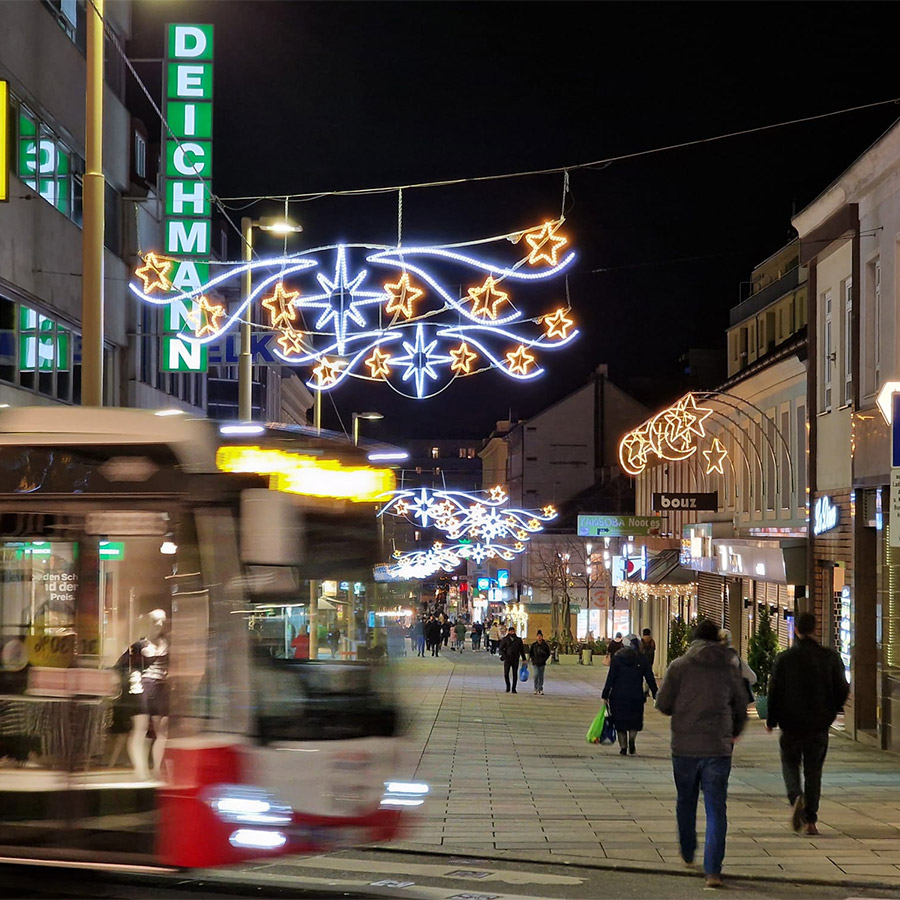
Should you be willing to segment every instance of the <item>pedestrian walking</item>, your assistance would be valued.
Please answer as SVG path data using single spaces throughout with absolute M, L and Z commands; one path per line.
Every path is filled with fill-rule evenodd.
M 503 663 L 506 692 L 517 693 L 519 660 L 527 661 L 526 653 L 522 639 L 518 636 L 514 625 L 509 625 L 506 636 L 503 637 L 499 643 L 498 650 Z M 509 679 L 512 672 L 512 680 Z
M 448 646 L 452 626 L 449 618 L 445 616 L 440 626 L 441 627 L 440 640 L 442 641 L 444 648 Z
M 491 655 L 496 655 L 499 647 L 500 639 L 499 623 L 496 620 L 491 623 L 489 630 L 489 638 Z
M 432 616 L 426 627 L 426 635 L 431 647 L 431 653 L 432 657 L 438 657 L 439 655 L 442 638 L 442 627 L 440 621 Z
M 622 632 L 617 632 L 614 639 L 609 642 L 607 648 L 607 661 L 611 664 L 612 660 L 616 653 L 623 649 Z
M 412 642 L 418 657 L 424 657 L 425 653 L 425 624 L 421 618 L 417 618 L 412 625 Z
M 481 622 L 477 622 L 472 625 L 471 636 L 472 650 L 475 651 L 480 649 L 481 643 L 481 638 L 483 630 L 483 625 Z
M 758 679 L 757 675 L 749 665 L 732 645 L 732 639 L 730 631 L 726 629 L 721 629 L 719 633 L 720 642 L 730 649 L 733 655 L 735 665 L 738 667 L 742 678 L 745 684 L 747 701 L 748 705 L 754 703 L 755 698 L 751 687 L 756 684 Z
M 461 653 L 464 649 L 465 639 L 467 628 L 464 622 L 457 620 L 454 630 L 456 641 L 456 650 Z
M 793 807 L 791 822 L 795 831 L 816 835 L 823 766 L 827 752 L 830 726 L 847 700 L 849 689 L 842 660 L 835 650 L 821 646 L 813 637 L 816 626 L 815 615 L 803 612 L 796 619 L 795 630 L 797 640 L 794 646 L 778 655 L 769 681 L 767 727 L 769 732 L 780 726 L 780 751 L 783 777 L 789 801 Z M 801 763 L 804 777 L 802 787 L 800 773 Z
M 636 754 L 636 734 L 643 729 L 644 706 L 646 701 L 645 682 L 653 698 L 657 696 L 658 687 L 646 656 L 639 652 L 639 639 L 631 634 L 625 637 L 623 649 L 616 654 L 612 661 L 601 696 L 607 703 L 612 723 L 616 728 L 620 749 L 620 755 Z
M 550 646 L 544 639 L 542 631 L 537 630 L 535 641 L 531 643 L 528 653 L 529 658 L 534 667 L 534 693 L 543 695 L 545 668 L 551 654 Z
M 649 628 L 644 628 L 641 637 L 639 651 L 646 658 L 651 670 L 655 660 L 656 644 Z
M 657 709 L 671 718 L 671 747 L 674 779 L 677 793 L 676 814 L 681 857 L 686 865 L 693 866 L 697 842 L 696 819 L 699 790 L 703 790 L 706 815 L 704 869 L 707 887 L 721 887 L 727 828 L 727 790 L 734 744 L 746 724 L 747 712 L 744 687 L 730 651 L 718 641 L 718 625 L 703 619 L 696 628 L 695 636 L 686 653 L 668 666 L 657 700 Z

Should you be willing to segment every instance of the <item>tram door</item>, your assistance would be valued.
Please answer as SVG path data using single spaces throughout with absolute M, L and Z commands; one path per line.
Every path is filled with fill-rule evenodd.
M 82 855 L 144 859 L 154 851 L 156 792 L 163 780 L 166 743 L 179 728 L 178 705 L 196 694 L 204 674 L 208 624 L 207 604 L 191 517 L 160 505 L 109 509 L 68 502 L 26 505 L 2 504 L 0 528 L 0 847 L 15 848 L 21 856 Z M 191 654 L 179 653 L 179 646 L 191 646 Z

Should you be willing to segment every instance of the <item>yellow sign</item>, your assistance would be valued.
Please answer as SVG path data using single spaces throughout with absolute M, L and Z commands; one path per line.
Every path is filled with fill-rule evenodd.
M 299 495 L 348 500 L 355 502 L 374 502 L 393 490 L 396 484 L 393 472 L 389 469 L 366 466 L 346 466 L 336 460 L 326 460 L 275 449 L 264 449 L 257 446 L 223 446 L 217 451 L 216 464 L 219 470 L 224 472 L 266 474 L 270 475 L 270 489 Z
M 8 82 L 0 79 L 0 201 L 9 201 L 9 161 L 7 157 L 10 140 L 9 131 L 9 109 Z
M 53 634 L 45 632 L 42 627 L 38 627 L 34 633 L 26 636 L 25 643 L 28 654 L 28 662 L 34 666 L 61 668 L 66 668 L 71 665 L 74 657 L 75 637 L 72 633 L 64 634 Z

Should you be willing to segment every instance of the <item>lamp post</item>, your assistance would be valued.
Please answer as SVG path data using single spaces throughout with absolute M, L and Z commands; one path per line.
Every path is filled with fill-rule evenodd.
M 353 445 L 357 446 L 359 442 L 359 425 L 358 423 L 360 419 L 371 420 L 378 420 L 383 419 L 383 415 L 378 412 L 360 412 L 362 413 L 352 412 L 352 437 Z
M 104 272 L 105 181 L 102 168 L 104 33 L 103 26 L 104 0 L 92 0 L 86 7 L 87 22 L 85 144 L 85 170 L 83 178 L 82 221 L 82 378 L 81 403 L 87 406 L 102 406 L 103 400 Z
M 250 421 L 252 417 L 252 366 L 251 337 L 252 303 L 248 303 L 241 323 L 240 334 L 240 348 L 238 378 L 238 418 L 242 421 Z M 243 292 L 245 298 L 250 296 L 252 289 L 252 278 L 249 264 L 252 260 L 253 244 L 253 228 L 279 235 L 302 232 L 302 227 L 285 219 L 274 217 L 265 217 L 255 220 L 250 217 L 241 217 L 242 243 L 242 260 L 248 265 L 243 275 Z

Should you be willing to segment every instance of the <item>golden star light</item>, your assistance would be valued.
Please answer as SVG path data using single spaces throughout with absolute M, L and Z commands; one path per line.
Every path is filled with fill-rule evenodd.
M 206 335 L 214 335 L 218 332 L 219 320 L 225 316 L 225 310 L 222 305 L 211 303 L 206 296 L 201 296 L 198 300 L 194 309 L 188 316 L 189 321 L 194 326 L 196 338 Z
M 528 263 L 532 265 L 545 261 L 552 266 L 558 265 L 558 253 L 568 243 L 568 239 L 562 236 L 557 236 L 556 232 L 561 223 L 546 222 L 539 231 L 526 234 L 525 239 L 531 248 L 528 258 Z
M 384 285 L 385 292 L 390 296 L 386 308 L 387 313 L 398 313 L 409 319 L 413 314 L 413 304 L 424 295 L 425 291 L 411 285 L 408 273 L 404 273 L 396 283 L 388 283 Z
M 390 373 L 390 363 L 391 355 L 382 351 L 376 347 L 373 351 L 372 355 L 364 362 L 370 368 L 371 378 L 382 378 L 387 377 Z
M 510 372 L 517 372 L 522 375 L 527 375 L 530 368 L 535 364 L 535 357 L 529 353 L 524 345 L 520 345 L 515 351 L 511 351 L 506 354 L 506 358 L 508 362 L 508 367 Z
M 509 294 L 498 289 L 496 281 L 492 276 L 488 276 L 480 288 L 468 288 L 468 294 L 473 303 L 472 314 L 476 316 L 481 316 L 493 320 L 497 319 L 499 306 L 509 302 Z
M 313 369 L 313 375 L 316 380 L 317 386 L 321 387 L 334 383 L 340 370 L 340 364 L 323 358 L 320 363 Z
M 506 499 L 506 492 L 502 486 L 498 485 L 490 489 L 489 493 L 491 501 L 497 503 L 503 503 Z
M 544 317 L 543 324 L 547 326 L 546 337 L 551 338 L 557 337 L 562 340 L 566 338 L 569 330 L 574 326 L 574 321 L 565 314 L 566 312 L 563 308 L 559 308 L 556 312 L 551 315 Z
M 304 348 L 303 339 L 305 335 L 303 332 L 298 332 L 291 328 L 285 328 L 277 339 L 278 344 L 282 347 L 285 356 L 298 355 L 304 352 Z
M 145 265 L 136 269 L 135 273 L 143 282 L 143 292 L 148 294 L 155 290 L 166 292 L 172 290 L 172 285 L 167 276 L 174 263 L 170 260 L 166 260 L 149 251 L 143 258 Z
M 706 474 L 717 472 L 724 475 L 723 463 L 728 454 L 726 448 L 720 441 L 717 436 L 713 441 L 711 448 L 701 452 L 707 462 Z
M 277 282 L 272 296 L 262 299 L 261 304 L 270 314 L 270 324 L 276 328 L 292 328 L 293 324 L 297 319 L 298 314 L 294 302 L 300 295 L 299 291 L 286 291 L 283 282 Z
M 455 372 L 460 375 L 467 375 L 471 374 L 471 367 L 473 363 L 477 358 L 477 354 L 471 351 L 466 343 L 462 342 L 458 347 L 449 350 L 449 354 L 453 361 L 450 367 L 451 371 Z

